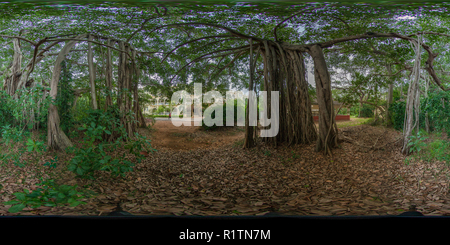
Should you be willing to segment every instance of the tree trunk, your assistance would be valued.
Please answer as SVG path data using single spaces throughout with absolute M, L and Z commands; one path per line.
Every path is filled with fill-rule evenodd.
M 331 154 L 331 149 L 337 146 L 337 129 L 335 126 L 335 120 L 334 109 L 331 90 L 331 81 L 326 62 L 321 47 L 317 45 L 315 45 L 310 48 L 310 54 L 314 61 L 315 80 L 316 86 L 317 100 L 319 107 L 319 136 L 316 145 L 316 151 L 325 151 L 326 153 Z
M 18 39 L 13 39 L 13 47 L 14 51 L 13 60 L 6 74 L 6 78 L 4 84 L 4 89 L 6 89 L 7 94 L 13 96 L 18 88 L 18 86 L 21 76 L 21 64 L 23 55 L 22 54 L 20 47 L 20 43 Z
M 139 83 L 140 72 L 139 68 L 136 63 L 136 58 L 135 60 L 136 53 L 134 49 L 132 52 L 133 65 L 134 75 L 134 104 L 133 106 L 136 119 L 139 125 L 139 127 L 146 127 L 146 124 L 144 116 L 143 118 L 142 110 L 139 103 L 138 87 Z
M 408 91 L 406 106 L 405 119 L 404 125 L 403 144 L 402 153 L 406 155 L 409 154 L 409 150 L 410 146 L 408 144 L 413 131 L 416 126 L 418 122 L 418 118 L 417 117 L 414 123 L 414 117 L 418 115 L 418 100 L 419 98 L 418 83 L 420 75 L 420 49 L 421 35 L 418 38 L 418 43 L 415 48 L 416 57 L 413 70 L 414 77 L 409 86 Z M 416 111 L 416 113 L 413 112 Z
M 425 114 L 425 129 L 428 134 L 430 130 L 430 125 L 428 115 L 428 110 Z M 430 82 L 428 78 L 427 80 L 428 77 L 426 77 L 425 90 L 425 98 L 428 98 L 428 94 L 429 86 Z M 427 100 L 427 104 L 428 106 L 428 102 Z
M 112 106 L 112 99 L 111 95 L 112 91 L 112 67 L 111 54 L 111 50 L 108 46 L 107 51 L 106 60 L 105 79 L 107 91 L 106 100 L 105 105 L 106 109 Z M 111 42 L 109 38 L 107 41 L 107 45 L 110 46 L 111 46 Z
M 263 59 L 264 65 L 264 89 L 267 93 L 267 119 L 271 118 L 271 130 L 275 125 L 278 130 L 278 134 L 273 137 L 264 137 L 263 141 L 272 144 L 276 146 L 278 142 L 285 142 L 289 144 L 309 144 L 317 139 L 317 131 L 315 127 L 311 110 L 311 104 L 308 89 L 308 83 L 306 77 L 306 72 L 305 63 L 301 52 L 293 50 L 285 50 L 279 44 L 268 41 L 264 41 L 259 51 Z M 274 108 L 272 109 L 271 91 L 279 92 L 279 101 L 278 105 L 274 104 Z M 259 118 L 261 123 L 266 120 L 263 118 Z M 265 126 L 260 130 L 267 130 Z
M 118 93 L 118 104 L 120 112 L 121 118 L 121 123 L 124 127 L 127 134 L 129 138 L 133 138 L 134 136 L 135 129 L 129 113 L 131 112 L 131 95 L 133 90 L 131 86 L 131 78 L 132 74 L 130 65 L 128 61 L 127 53 L 129 52 L 129 48 L 128 44 L 124 44 L 123 42 L 119 42 L 119 46 L 121 50 L 125 50 L 125 52 L 121 52 L 119 58 L 119 69 L 118 88 L 119 86 Z
M 390 79 L 390 81 L 388 89 L 387 108 L 386 106 L 386 117 L 387 125 L 390 126 L 391 124 L 391 122 L 389 112 L 389 108 L 390 106 L 393 102 L 393 91 L 394 83 L 393 79 Z M 392 75 L 391 65 L 387 65 L 387 70 L 389 75 Z
M 360 102 L 359 107 L 358 117 L 361 118 L 361 114 L 362 102 Z
M 374 122 L 375 124 L 378 120 L 378 85 L 375 84 L 375 105 Z
M 91 45 L 91 43 L 92 42 L 88 42 L 88 61 L 89 75 L 89 79 L 91 88 L 91 92 L 92 104 L 94 110 L 98 109 L 98 106 L 96 96 L 95 77 L 95 70 L 93 60 L 93 53 Z M 88 39 L 90 41 L 92 41 L 93 40 L 93 36 L 89 34 Z
M 48 147 L 57 150 L 63 150 L 73 145 L 69 138 L 65 134 L 60 127 L 60 119 L 57 108 L 54 104 L 50 104 L 48 111 L 48 123 L 47 127 L 48 133 L 47 137 Z M 58 89 L 58 84 L 60 76 L 61 70 L 61 63 L 65 58 L 65 57 L 75 45 L 78 41 L 69 41 L 62 49 L 57 56 L 53 70 L 52 77 L 50 81 L 50 91 L 49 96 L 54 100 L 56 100 Z M 87 35 L 80 35 L 75 39 L 82 39 Z
M 243 148 L 249 148 L 253 146 L 254 145 L 253 134 L 253 127 L 250 126 L 250 105 L 252 102 L 252 98 L 253 86 L 253 65 L 252 67 L 253 50 L 252 39 L 249 39 L 250 47 L 250 57 L 249 68 L 250 72 L 249 87 L 248 89 L 249 93 L 247 107 L 245 121 L 245 139 L 244 143 Z

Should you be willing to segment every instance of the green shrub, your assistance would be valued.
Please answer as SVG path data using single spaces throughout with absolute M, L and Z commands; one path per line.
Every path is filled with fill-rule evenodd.
M 238 103 L 235 99 L 233 108 L 234 110 L 234 116 L 233 121 L 235 125 L 238 120 L 238 119 L 243 120 L 245 120 L 245 116 L 243 118 L 239 118 L 238 115 L 238 111 L 246 113 L 245 112 L 245 108 L 242 107 L 238 105 Z M 227 114 L 226 116 L 227 112 L 226 103 L 224 103 L 222 107 L 223 109 L 223 126 L 226 126 Z M 202 123 L 202 127 L 207 130 L 214 130 L 218 128 L 217 125 L 207 126 L 203 119 Z M 213 111 L 211 115 L 211 118 L 214 119 L 215 117 L 215 112 L 217 111 Z M 217 108 L 217 107 L 218 106 L 214 107 L 211 109 Z
M 104 127 L 97 125 L 93 122 L 88 126 L 84 124 L 79 130 L 84 130 L 85 135 L 84 139 L 87 144 L 86 149 L 78 148 L 68 149 L 69 152 L 74 152 L 75 154 L 74 158 L 71 159 L 68 166 L 68 170 L 73 172 L 79 176 L 92 179 L 94 178 L 94 172 L 100 169 L 102 165 L 101 161 L 106 158 L 106 153 L 103 148 L 103 144 L 96 145 L 93 143 L 97 140 L 102 140 L 101 136 L 103 133 L 110 134 L 112 133 Z
M 46 126 L 48 107 L 52 101 L 51 97 L 47 96 L 44 100 L 39 103 L 43 96 L 43 94 L 46 88 L 42 87 L 39 83 L 35 87 L 29 88 L 23 88 L 15 93 L 19 93 L 18 99 L 15 99 L 2 90 L 0 90 L 0 127 L 8 125 L 13 127 L 32 129 L 35 123 L 39 122 L 41 126 Z
M 360 114 L 360 116 L 365 118 L 369 118 L 374 116 L 374 111 L 375 107 L 371 105 L 363 104 L 362 103 L 361 111 L 358 109 L 360 109 L 360 105 L 358 104 L 356 105 L 351 107 L 350 111 L 350 115 L 353 116 L 358 117 Z
M 396 101 L 389 106 L 389 113 L 391 122 L 395 130 L 403 130 L 405 113 L 406 103 L 403 101 Z
M 374 115 L 374 108 L 375 110 L 374 106 L 369 105 L 365 104 L 364 103 L 361 109 L 361 117 L 365 117 L 365 118 L 369 117 L 373 117 Z
M 92 109 L 87 110 L 86 115 L 80 122 L 84 125 L 91 125 L 93 124 L 99 126 L 97 127 L 105 128 L 105 133 L 101 134 L 99 140 L 106 139 L 107 136 L 112 134 L 117 135 L 123 138 L 128 137 L 126 132 L 121 125 L 120 120 L 120 114 L 119 110 L 116 106 L 112 106 L 106 111 L 99 109 L 96 110 Z M 110 134 L 106 134 L 107 131 Z
M 73 106 L 74 96 L 73 91 L 71 87 L 72 79 L 72 75 L 70 71 L 70 63 L 63 61 L 62 64 L 62 68 L 61 73 L 60 80 L 58 84 L 58 93 L 55 102 L 58 108 L 58 112 L 60 117 L 60 126 L 63 131 L 67 133 L 71 130 L 74 125 Z
M 21 141 L 27 133 L 22 130 L 20 130 L 16 127 L 11 127 L 10 125 L 6 125 L 2 127 L 1 128 L 1 136 L 4 143 L 8 146 L 13 143 Z
M 430 93 L 428 98 L 422 101 L 423 114 L 428 113 L 431 130 L 436 131 L 442 131 L 447 133 L 447 135 L 450 135 L 450 123 L 449 119 L 450 115 L 450 96 L 448 93 L 438 90 L 440 91 Z
M 43 205 L 46 206 L 55 206 L 68 204 L 72 207 L 82 204 L 86 203 L 79 200 L 85 198 L 85 193 L 76 190 L 77 185 L 73 186 L 67 185 L 58 185 L 54 183 L 54 180 L 46 180 L 36 185 L 40 186 L 42 187 L 37 189 L 30 193 L 30 191 L 24 188 L 24 192 L 18 192 L 14 193 L 16 200 L 12 200 L 4 203 L 4 205 L 13 205 L 8 210 L 8 212 L 13 213 L 20 212 L 26 207 L 37 208 Z
M 105 134 L 109 135 L 112 133 L 104 127 L 91 122 L 91 125 L 84 125 L 78 130 L 83 130 L 85 135 L 84 140 L 88 145 L 84 148 L 72 148 L 68 149 L 69 153 L 75 153 L 75 156 L 69 161 L 68 170 L 74 172 L 79 177 L 83 178 L 94 179 L 96 171 L 108 171 L 114 176 L 120 176 L 124 177 L 126 173 L 133 170 L 134 163 L 125 158 L 125 152 L 118 158 L 114 158 L 107 154 L 107 151 L 111 152 L 115 150 L 121 145 L 123 145 L 122 138 L 117 139 L 114 143 L 105 144 L 101 135 Z M 155 150 L 151 147 L 150 141 L 136 133 L 135 137 L 136 139 L 125 145 L 125 148 L 136 157 L 136 158 L 139 163 L 144 156 L 140 154 L 142 151 L 151 152 Z M 101 142 L 99 144 L 95 144 L 96 140 Z
M 427 162 L 436 161 L 445 161 L 446 163 L 450 163 L 450 142 L 436 137 L 439 134 L 434 134 L 435 138 L 431 140 L 427 140 L 429 139 L 428 135 L 425 131 L 421 130 L 417 134 L 410 137 L 410 141 L 408 143 L 409 148 L 410 146 L 409 153 L 415 153 L 408 157 L 406 161 L 410 161 L 411 159 L 422 160 Z

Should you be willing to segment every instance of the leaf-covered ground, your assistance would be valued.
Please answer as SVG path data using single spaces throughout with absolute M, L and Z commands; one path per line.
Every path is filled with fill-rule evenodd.
M 408 209 L 409 205 L 416 204 L 418 210 L 426 215 L 446 215 L 450 213 L 449 180 L 450 172 L 445 164 L 440 162 L 427 163 L 420 162 L 405 164 L 404 156 L 400 154 L 400 143 L 395 141 L 400 135 L 395 130 L 363 125 L 339 129 L 340 133 L 357 141 L 357 143 L 340 142 L 340 148 L 333 150 L 333 158 L 314 152 L 314 145 L 280 146 L 276 149 L 262 145 L 249 150 L 242 150 L 242 140 L 227 141 L 194 149 L 179 151 L 162 147 L 135 166 L 134 170 L 123 179 L 114 179 L 107 173 L 101 173 L 97 179 L 93 180 L 76 179 L 70 172 L 64 171 L 64 164 L 60 164 L 55 170 L 41 166 L 55 154 L 50 152 L 36 163 L 31 163 L 22 168 L 12 165 L 1 165 L 0 174 L 0 201 L 5 202 L 14 198 L 13 192 L 21 192 L 25 188 L 32 190 L 37 188 L 38 179 L 36 173 L 40 171 L 45 177 L 52 177 L 62 184 L 76 185 L 97 193 L 90 198 L 85 200 L 87 204 L 74 207 L 63 206 L 32 209 L 27 208 L 17 214 L 24 215 L 105 215 L 114 209 L 120 201 L 124 210 L 136 215 L 259 215 L 272 211 L 292 215 L 314 216 L 321 215 L 396 215 Z M 7 212 L 10 205 L 0 205 L 0 215 L 16 215 Z M 224 130 L 234 136 L 244 133 L 240 129 Z M 59 153 L 59 162 L 70 159 L 70 155 Z M 216 132 L 200 132 L 212 138 L 218 139 Z M 190 144 L 195 144 L 196 138 L 191 136 Z M 153 138 L 153 143 L 159 139 Z

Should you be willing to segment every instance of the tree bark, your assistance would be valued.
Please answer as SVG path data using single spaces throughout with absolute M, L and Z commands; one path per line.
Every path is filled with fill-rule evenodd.
M 48 123 L 47 127 L 48 133 L 47 137 L 48 147 L 57 150 L 63 150 L 74 145 L 65 134 L 60 127 L 60 119 L 57 108 L 54 104 L 50 104 L 48 111 Z M 54 100 L 56 100 L 58 89 L 58 84 L 60 76 L 61 70 L 61 63 L 65 58 L 65 57 L 75 45 L 78 41 L 69 41 L 62 49 L 57 56 L 53 70 L 52 77 L 50 81 L 50 91 L 49 96 Z M 81 35 L 76 38 L 79 39 L 83 38 L 87 35 Z
M 319 136 L 316 143 L 316 151 L 324 151 L 329 154 L 331 154 L 331 149 L 337 146 L 337 128 L 335 128 L 335 116 L 333 103 L 331 89 L 331 80 L 321 46 L 315 45 L 310 48 L 310 53 L 314 61 L 314 66 L 317 100 L 319 107 Z
M 251 97 L 250 92 L 253 92 L 253 68 L 252 64 L 253 52 L 253 46 L 252 44 L 253 40 L 249 38 L 250 48 L 250 57 L 249 68 L 250 72 L 249 85 L 249 89 L 248 87 L 249 94 L 247 107 L 245 121 L 245 139 L 244 143 L 243 148 L 249 148 L 253 146 L 254 145 L 253 134 L 253 127 L 250 126 L 250 119 L 249 121 L 250 114 L 249 107 L 250 109 Z
M 107 51 L 106 60 L 105 79 L 107 91 L 106 100 L 105 105 L 106 109 L 112 106 L 112 99 L 111 95 L 112 91 L 112 67 L 111 54 L 111 50 L 108 46 Z M 107 41 L 107 45 L 110 46 L 111 44 L 111 42 L 109 38 Z
M 23 56 L 21 51 L 19 39 L 13 39 L 13 47 L 14 51 L 13 60 L 6 74 L 6 78 L 4 84 L 4 89 L 6 89 L 7 94 L 13 96 L 18 88 L 18 86 L 21 76 L 21 66 L 22 58 Z
M 273 137 L 264 137 L 263 141 L 276 146 L 280 142 L 285 142 L 289 144 L 309 144 L 317 139 L 317 132 L 311 111 L 311 104 L 308 89 L 308 83 L 306 77 L 306 71 L 305 64 L 302 53 L 298 51 L 288 50 L 284 50 L 279 44 L 268 41 L 264 41 L 259 51 L 263 59 L 264 65 L 264 83 L 261 89 L 267 91 L 267 118 L 271 118 L 272 123 L 277 123 L 271 115 L 278 116 L 278 134 Z M 272 111 L 271 100 L 270 96 L 272 91 L 279 92 L 279 103 L 277 108 L 273 108 L 278 111 Z M 265 126 L 262 130 L 266 130 Z
M 93 40 L 93 36 L 89 34 L 88 39 L 89 40 L 88 45 L 88 61 L 89 75 L 89 79 L 91 88 L 91 92 L 92 104 L 94 110 L 98 109 L 97 99 L 96 96 L 95 77 L 95 71 L 93 59 L 93 53 L 90 40 L 91 41 Z
M 390 106 L 393 102 L 393 91 L 394 83 L 393 79 L 391 79 L 392 72 L 391 67 L 390 65 L 387 65 L 387 70 L 389 75 L 390 81 L 389 85 L 388 86 L 388 96 L 387 100 L 386 115 L 387 125 L 390 126 L 391 122 L 389 112 L 389 108 Z
M 428 110 L 425 114 L 425 129 L 428 134 L 430 130 L 430 125 L 428 115 Z M 425 90 L 425 98 L 428 98 L 429 85 L 430 83 L 429 79 L 426 79 L 429 77 L 426 77 Z M 428 106 L 428 102 L 427 100 L 427 104 Z
M 132 73 L 133 73 L 129 63 L 128 58 L 126 54 L 130 51 L 128 44 L 122 43 L 124 42 L 119 42 L 119 46 L 121 50 L 125 50 L 127 52 L 121 52 L 119 55 L 119 62 L 118 95 L 118 104 L 121 117 L 121 123 L 124 127 L 127 134 L 130 139 L 134 137 L 135 128 L 129 114 L 131 112 L 131 101 L 132 93 L 133 89 L 131 85 Z
M 146 124 L 144 116 L 143 118 L 142 110 L 139 103 L 138 86 L 139 85 L 140 71 L 138 66 L 136 63 L 136 54 L 135 50 L 132 51 L 133 67 L 134 75 L 133 79 L 134 83 L 134 99 L 133 110 L 139 127 L 146 127 Z
M 409 150 L 410 146 L 408 144 L 413 131 L 415 127 L 418 122 L 418 117 L 414 123 L 414 111 L 416 111 L 416 118 L 419 110 L 417 101 L 415 101 L 419 99 L 418 83 L 420 76 L 420 51 L 421 35 L 418 38 L 418 43 L 415 49 L 416 57 L 413 70 L 414 77 L 409 86 L 408 91 L 406 106 L 405 119 L 403 131 L 404 132 L 403 137 L 403 144 L 402 153 L 406 155 L 409 154 Z

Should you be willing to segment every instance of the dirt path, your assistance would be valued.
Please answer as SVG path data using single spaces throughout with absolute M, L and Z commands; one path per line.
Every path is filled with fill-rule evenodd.
M 149 134 L 152 141 L 152 146 L 158 149 L 166 149 L 186 151 L 186 150 L 203 149 L 210 149 L 229 144 L 243 139 L 245 133 L 243 127 L 229 128 L 224 127 L 213 132 L 204 130 L 200 127 L 196 126 L 183 126 L 177 127 L 173 125 L 171 121 L 156 121 L 152 128 L 152 132 Z
M 221 129 L 214 131 L 206 131 L 201 128 L 203 127 L 193 126 L 183 126 L 177 127 L 173 125 L 171 121 L 167 120 L 158 120 L 152 127 L 152 131 L 149 135 L 147 131 L 141 133 L 146 134 L 152 139 L 152 146 L 158 149 L 165 149 L 185 151 L 199 149 L 210 149 L 234 143 L 239 143 L 238 141 L 242 140 L 245 134 L 244 127 L 238 127 L 232 128 L 222 127 Z M 368 119 L 360 118 L 351 118 L 351 121 L 338 121 L 337 124 L 339 128 L 358 125 Z

